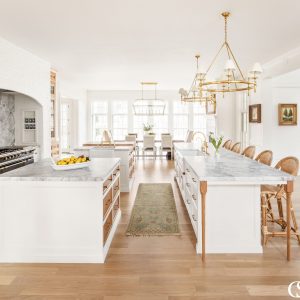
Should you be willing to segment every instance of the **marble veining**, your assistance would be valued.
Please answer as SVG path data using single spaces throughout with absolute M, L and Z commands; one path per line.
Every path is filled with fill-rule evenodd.
M 199 180 L 215 182 L 216 181 L 229 181 L 252 182 L 264 183 L 294 180 L 294 177 L 284 172 L 275 169 L 238 154 L 222 149 L 219 158 L 211 155 L 207 156 L 184 156 L 184 160 L 189 166 L 198 178 Z
M 185 151 L 192 150 L 199 151 L 200 153 L 201 149 L 201 146 L 199 144 L 193 143 L 189 143 L 183 142 L 181 143 L 174 143 L 174 148 L 179 151 Z
M 73 170 L 59 171 L 55 170 L 51 167 L 52 159 L 44 159 L 40 161 L 0 175 L 0 181 L 77 181 L 102 181 L 110 174 L 120 161 L 120 158 L 95 158 L 91 160 L 91 165 L 87 168 L 77 169 Z
M 15 141 L 15 122 L 14 118 L 15 106 L 15 100 L 13 95 L 8 94 L 0 93 L 0 146 L 9 146 L 14 145 Z

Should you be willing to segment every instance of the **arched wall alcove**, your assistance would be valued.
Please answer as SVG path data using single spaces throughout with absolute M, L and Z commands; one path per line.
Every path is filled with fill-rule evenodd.
M 5 89 L 0 86 L 0 126 L 1 130 L 0 139 L 0 146 L 4 147 L 14 145 L 28 145 L 39 146 L 42 150 L 43 146 L 44 131 L 43 124 L 43 106 L 35 99 L 22 93 L 12 90 Z

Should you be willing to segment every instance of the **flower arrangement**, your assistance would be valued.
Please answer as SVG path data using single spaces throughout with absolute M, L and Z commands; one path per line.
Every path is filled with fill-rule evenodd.
M 222 135 L 218 137 L 213 134 L 215 133 L 211 132 L 210 131 L 209 137 L 209 141 L 213 146 L 215 150 L 216 155 L 219 151 L 220 146 L 221 147 L 223 139 L 223 136 Z
M 149 124 L 150 123 L 146 123 L 146 125 L 144 122 L 143 127 L 144 132 L 149 132 L 149 134 L 152 130 L 154 126 Z

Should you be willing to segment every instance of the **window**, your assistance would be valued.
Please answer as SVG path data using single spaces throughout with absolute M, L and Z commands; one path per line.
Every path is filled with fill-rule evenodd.
M 92 103 L 91 112 L 92 110 L 92 135 L 93 141 L 101 141 L 103 130 L 108 128 L 108 105 L 107 101 L 97 101 Z
M 168 107 L 166 103 L 166 105 L 164 115 L 156 115 L 152 116 L 151 124 L 153 124 L 153 131 L 155 132 L 157 139 L 160 139 L 162 133 L 169 133 L 168 114 Z
M 143 124 L 145 124 L 149 123 L 150 125 L 154 124 L 150 121 L 149 116 L 139 115 L 134 115 L 133 120 L 133 132 L 138 134 L 138 138 L 141 139 L 143 138 L 144 131 L 143 130 Z
M 199 131 L 205 134 L 206 134 L 206 109 L 205 104 L 195 103 L 193 105 L 193 130 L 195 131 Z
M 188 104 L 182 103 L 178 101 L 174 102 L 173 103 L 173 138 L 176 139 L 184 140 L 186 136 L 187 131 L 189 127 L 188 108 Z
M 116 140 L 124 140 L 126 135 L 128 134 L 128 102 L 126 101 L 113 101 L 112 106 L 112 131 L 113 139 Z
M 215 134 L 215 116 L 213 115 L 206 115 L 206 108 L 204 104 L 197 103 L 193 104 L 193 130 L 195 131 L 199 131 L 209 136 L 209 132 L 214 132 Z

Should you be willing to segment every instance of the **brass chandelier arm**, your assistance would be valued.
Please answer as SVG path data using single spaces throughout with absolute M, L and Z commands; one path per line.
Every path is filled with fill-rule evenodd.
M 226 43 L 232 57 L 236 65 L 243 80 L 245 80 L 245 78 L 242 72 L 238 63 L 237 64 L 237 60 L 236 60 L 234 55 L 231 49 L 231 48 L 228 43 Z
M 219 50 L 213 60 L 209 66 L 210 67 L 207 69 L 206 73 L 207 75 L 210 70 L 212 66 L 218 57 L 222 50 L 225 45 L 225 41 L 221 46 Z

